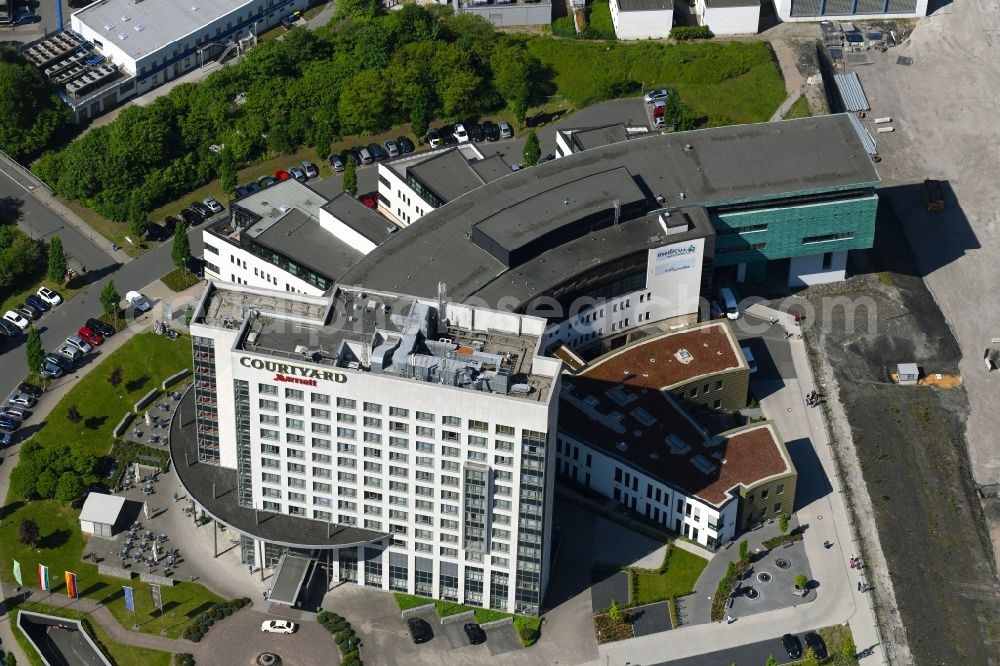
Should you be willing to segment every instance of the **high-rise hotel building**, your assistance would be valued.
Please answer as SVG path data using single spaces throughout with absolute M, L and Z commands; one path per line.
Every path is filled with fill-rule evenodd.
M 546 320 L 447 301 L 442 290 L 435 300 L 338 286 L 325 296 L 311 296 L 210 281 L 191 323 L 195 364 L 194 387 L 184 397 L 171 438 L 172 455 L 181 483 L 204 512 L 240 535 L 244 563 L 273 568 L 289 556 L 325 565 L 333 579 L 517 613 L 538 614 L 549 573 L 556 423 L 561 361 L 543 355 L 539 347 Z

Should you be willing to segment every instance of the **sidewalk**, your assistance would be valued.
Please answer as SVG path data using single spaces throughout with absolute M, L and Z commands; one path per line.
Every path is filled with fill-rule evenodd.
M 53 382 L 34 407 L 31 417 L 24 422 L 21 429 L 34 431 L 43 424 L 52 410 L 71 388 L 102 362 L 110 353 L 119 348 L 135 335 L 148 329 L 159 313 L 154 309 L 120 329 L 115 335 L 107 339 L 99 348 L 100 354 L 77 372 Z M 81 599 L 79 603 L 94 603 L 94 609 L 87 608 L 114 638 L 122 642 L 174 651 L 178 650 L 194 653 L 195 643 L 181 642 L 131 632 L 120 626 L 109 612 L 92 600 Z M 5 649 L 14 653 L 19 663 L 31 663 L 14 638 L 10 615 L 5 600 L 14 595 L 14 581 L 0 581 L 0 638 Z M 0 467 L 0 497 L 6 502 L 11 472 L 17 465 L 20 448 L 30 437 L 4 450 Z M 179 294 L 171 293 L 172 297 L 194 299 L 200 294 L 204 286 L 201 282 Z M 143 293 L 160 293 L 168 289 L 157 280 L 143 288 Z M 142 642 L 147 639 L 169 640 L 171 647 L 160 647 Z M 43 601 L 42 592 L 33 594 L 32 601 Z M 64 601 L 69 602 L 69 597 L 63 597 Z M 57 599 L 60 595 L 49 595 Z M 109 449 L 111 439 L 109 431 Z
M 801 476 L 811 474 L 825 475 L 830 487 L 826 493 L 797 508 L 796 515 L 800 524 L 809 525 L 803 540 L 814 580 L 820 583 L 816 600 L 803 605 L 747 616 L 732 624 L 709 623 L 682 627 L 675 630 L 600 646 L 599 664 L 660 663 L 667 654 L 673 659 L 695 656 L 755 642 L 765 637 L 787 632 L 800 633 L 831 625 L 849 623 L 864 666 L 874 666 L 886 663 L 869 595 L 857 592 L 857 572 L 850 569 L 848 561 L 855 554 L 855 539 L 834 463 L 822 411 L 805 407 L 805 395 L 815 388 L 804 340 L 788 339 L 795 377 L 782 377 L 785 387 L 760 401 L 764 414 L 775 422 L 784 440 L 792 447 L 812 447 L 819 465 L 817 469 L 799 470 Z M 765 320 L 775 315 L 786 330 L 796 329 L 792 316 L 755 303 L 745 313 Z M 717 566 L 727 560 L 724 550 L 716 559 Z M 835 545 L 827 550 L 822 543 L 829 540 Z M 756 540 L 752 531 L 746 538 Z

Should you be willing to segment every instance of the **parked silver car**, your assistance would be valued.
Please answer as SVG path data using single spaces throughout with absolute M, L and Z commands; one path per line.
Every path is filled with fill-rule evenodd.
M 66 339 L 66 343 L 76 348 L 83 353 L 89 353 L 94 347 L 77 335 L 71 335 Z
M 8 397 L 8 403 L 12 405 L 29 408 L 36 404 L 36 399 L 32 396 L 26 393 L 14 393 Z

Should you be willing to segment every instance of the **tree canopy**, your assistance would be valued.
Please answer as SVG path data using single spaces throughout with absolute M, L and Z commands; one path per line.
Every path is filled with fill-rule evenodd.
M 50 144 L 55 135 L 69 126 L 72 121 L 72 115 L 68 107 L 53 94 L 41 72 L 11 49 L 7 47 L 0 49 L 0 117 L 5 119 L 0 125 L 0 148 L 12 156 L 19 159 L 39 152 Z
M 128 221 L 221 175 L 227 190 L 235 185 L 235 171 L 246 163 L 311 146 L 324 156 L 332 143 L 349 134 L 372 135 L 409 121 L 419 136 L 436 116 L 459 121 L 508 107 L 520 118 L 537 92 L 538 60 L 528 52 L 523 37 L 499 34 L 482 18 L 452 15 L 446 7 L 409 5 L 388 14 L 374 0 L 342 0 L 331 26 L 314 31 L 299 27 L 288 31 L 283 39 L 263 43 L 252 49 L 240 63 L 218 70 L 201 83 L 179 85 L 149 105 L 125 107 L 114 122 L 94 129 L 62 150 L 45 154 L 34 165 L 35 172 L 58 193 L 77 200 L 114 221 Z

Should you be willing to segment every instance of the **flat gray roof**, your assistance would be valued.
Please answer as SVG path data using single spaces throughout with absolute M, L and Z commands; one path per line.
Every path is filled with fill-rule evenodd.
M 749 7 L 760 7 L 760 0 L 705 0 L 706 6 L 710 8 L 726 8 Z
M 364 205 L 352 196 L 345 193 L 340 193 L 321 208 L 328 212 L 334 217 L 371 242 L 379 244 L 388 239 L 391 233 L 390 229 L 395 229 L 396 225 L 370 208 Z
M 502 177 L 510 175 L 512 172 L 510 165 L 498 153 L 480 160 L 477 160 L 470 163 L 471 168 L 486 182 L 492 182 Z
M 131 57 L 138 60 L 196 31 L 202 30 L 204 26 L 249 4 L 248 0 L 146 0 L 101 0 L 74 13 L 75 17 L 95 31 L 106 35 L 106 39 L 124 51 Z
M 319 220 L 300 209 L 292 209 L 274 221 L 262 226 L 263 222 L 259 222 L 251 227 L 247 234 L 257 243 L 274 250 L 324 276 L 333 277 L 357 262 L 363 255 L 320 226 Z
M 269 601 L 290 606 L 294 606 L 303 582 L 308 571 L 311 559 L 289 554 L 284 554 L 282 558 L 268 597 Z
M 249 536 L 288 546 L 306 548 L 332 548 L 373 542 L 385 538 L 388 534 L 288 515 L 250 509 L 239 505 L 237 501 L 237 473 L 234 469 L 198 462 L 195 414 L 194 391 L 188 390 L 181 400 L 175 418 L 171 421 L 169 446 L 173 467 L 183 488 L 205 511 L 224 525 Z
M 125 503 L 125 498 L 102 493 L 92 492 L 87 495 L 78 520 L 114 525 Z
M 619 123 L 598 127 L 582 129 L 571 132 L 571 139 L 580 150 L 584 150 L 626 141 L 629 137 L 627 133 L 624 125 Z
M 618 0 L 619 6 L 621 11 L 652 11 L 673 10 L 673 0 Z
M 653 135 L 588 150 L 511 174 L 427 214 L 419 222 L 401 230 L 340 277 L 341 283 L 362 284 L 371 289 L 404 291 L 426 297 L 436 296 L 438 282 L 446 282 L 451 298 L 461 300 L 478 293 L 507 272 L 508 266 L 471 240 L 477 224 L 544 193 L 620 167 L 626 170 L 648 198 L 648 211 L 663 207 L 672 209 L 759 200 L 876 185 L 880 179 L 846 113 L 801 119 Z M 593 242 L 585 256 L 594 264 L 621 254 L 620 246 L 605 248 Z M 560 270 L 558 265 L 548 263 L 548 258 L 561 253 L 558 248 L 535 257 L 530 261 L 546 260 L 546 267 L 518 265 L 518 272 Z M 529 206 L 520 206 L 524 225 L 545 225 L 545 215 Z M 534 282 L 518 293 L 544 293 L 552 282 Z M 571 205 L 560 214 L 565 221 L 586 212 Z M 575 267 L 584 259 L 568 257 Z
M 480 187 L 487 182 L 470 166 L 469 161 L 458 149 L 452 149 L 434 156 L 416 165 L 409 167 L 408 172 L 427 187 L 443 201 L 449 202 L 468 192 Z

